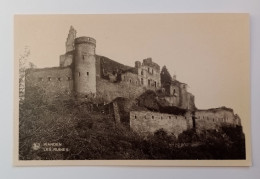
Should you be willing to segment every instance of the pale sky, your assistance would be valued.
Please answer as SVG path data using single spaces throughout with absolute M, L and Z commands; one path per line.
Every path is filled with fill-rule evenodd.
M 15 59 L 16 61 L 23 52 L 25 46 L 28 46 L 31 52 L 30 61 L 34 63 L 37 67 L 53 67 L 59 65 L 59 55 L 65 54 L 65 42 L 71 25 L 77 30 L 77 37 L 83 36 L 87 36 L 95 38 L 97 42 L 96 53 L 110 58 L 126 65 L 133 66 L 135 61 L 150 57 L 161 66 L 166 65 L 171 75 L 177 74 L 177 80 L 187 83 L 190 87 L 188 91 L 195 95 L 195 104 L 200 109 L 214 108 L 224 106 L 232 108 L 242 119 L 242 124 L 249 120 L 250 104 L 250 92 L 249 29 L 249 17 L 244 14 L 166 14 L 155 15 L 147 14 L 145 15 L 52 15 L 16 16 L 14 32 L 15 36 Z

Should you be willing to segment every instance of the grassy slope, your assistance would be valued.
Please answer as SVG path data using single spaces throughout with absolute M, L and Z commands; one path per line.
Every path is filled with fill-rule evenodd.
M 77 103 L 72 100 L 66 102 L 62 101 L 57 101 L 52 104 L 43 102 L 43 100 L 35 97 L 33 102 L 29 100 L 20 106 L 20 111 L 19 136 L 20 140 L 19 145 L 19 154 L 21 160 L 32 160 L 36 159 L 47 160 L 60 160 L 65 159 L 69 160 L 102 159 L 236 159 L 245 157 L 244 138 L 241 128 L 231 128 L 227 127 L 218 132 L 214 131 L 205 131 L 198 134 L 194 131 L 186 131 L 177 139 L 172 136 L 168 136 L 163 130 L 158 131 L 154 135 L 144 139 L 139 136 L 127 128 L 121 125 L 116 126 L 113 116 L 99 112 L 91 111 L 90 105 Z M 63 147 L 69 148 L 69 152 L 46 152 L 41 149 L 37 150 L 32 150 L 32 145 L 37 142 L 42 144 L 46 142 L 50 143 L 57 142 L 62 143 Z M 188 144 L 183 146 L 177 146 L 181 143 Z M 193 145 L 195 143 L 200 145 Z

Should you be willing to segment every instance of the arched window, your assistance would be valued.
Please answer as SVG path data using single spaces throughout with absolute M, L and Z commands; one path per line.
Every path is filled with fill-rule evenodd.
M 87 72 L 87 76 L 89 76 L 89 72 Z
M 141 75 L 143 75 L 143 70 L 141 70 Z

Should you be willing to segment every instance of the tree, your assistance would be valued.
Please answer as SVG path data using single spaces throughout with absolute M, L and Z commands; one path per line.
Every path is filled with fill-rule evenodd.
M 31 54 L 30 49 L 26 46 L 24 50 L 24 52 L 21 56 L 20 54 L 19 61 L 19 100 L 21 103 L 24 99 L 25 89 L 25 84 L 26 70 L 32 68 L 36 68 L 36 64 L 35 66 L 32 62 L 29 62 L 30 54 Z
M 162 85 L 166 84 L 170 84 L 172 80 L 172 78 L 167 68 L 165 67 L 167 66 L 163 66 L 162 70 L 161 71 L 161 75 L 160 73 L 161 77 L 161 83 Z

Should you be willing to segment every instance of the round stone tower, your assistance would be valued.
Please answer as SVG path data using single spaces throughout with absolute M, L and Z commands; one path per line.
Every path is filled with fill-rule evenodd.
M 96 64 L 95 55 L 96 41 L 94 38 L 88 37 L 80 37 L 75 39 L 75 49 L 74 70 L 74 88 L 76 93 L 80 96 L 85 96 L 92 95 L 94 96 L 96 92 Z

